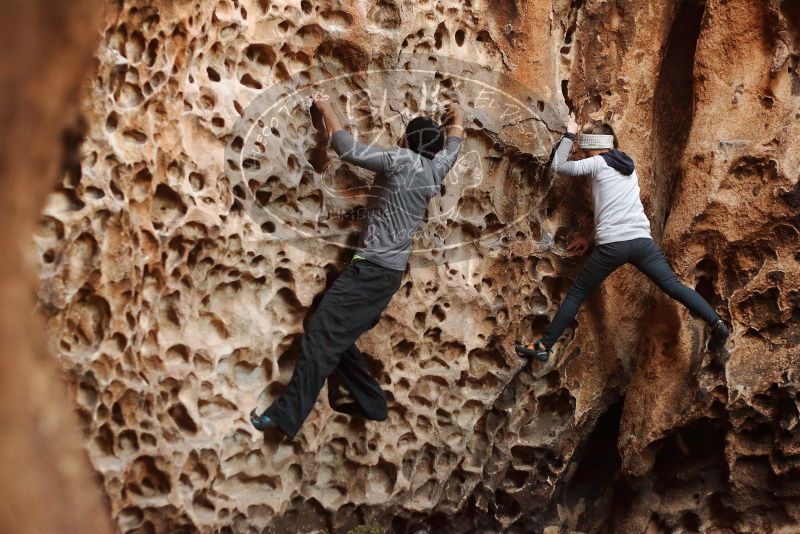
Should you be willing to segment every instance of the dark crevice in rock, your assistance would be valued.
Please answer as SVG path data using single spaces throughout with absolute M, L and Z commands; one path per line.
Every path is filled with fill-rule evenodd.
M 65 187 L 77 187 L 80 181 L 82 172 L 80 162 L 80 149 L 87 132 L 88 128 L 84 117 L 79 116 L 67 127 L 62 132 L 62 143 L 63 147 L 62 158 L 62 173 Z
M 652 470 L 645 477 L 617 479 L 609 509 L 609 518 L 601 531 L 610 533 L 635 531 L 650 532 L 703 531 L 700 524 L 707 529 L 710 525 L 702 522 L 712 518 L 714 530 L 734 528 L 736 517 L 732 516 L 730 509 L 729 469 L 725 456 L 726 441 L 730 428 L 727 420 L 703 417 L 677 429 L 650 446 L 655 461 Z M 653 502 L 660 502 L 659 511 L 653 511 Z
M 562 524 L 558 516 L 566 510 L 576 511 L 585 506 L 582 512 L 575 513 L 575 524 L 562 525 L 581 532 L 599 532 L 609 517 L 610 507 L 616 495 L 621 462 L 618 446 L 620 424 L 624 403 L 624 396 L 616 400 L 599 416 L 593 429 L 586 440 L 574 453 L 572 462 L 565 471 L 568 475 L 564 479 L 551 502 L 544 526 L 551 524 Z
M 574 104 L 569 96 L 568 80 L 564 79 L 561 83 L 561 91 L 565 102 L 567 106 L 570 110 L 574 110 Z
M 800 2 L 792 0 L 787 0 L 780 2 L 780 8 L 784 16 L 795 30 L 800 34 Z
M 674 198 L 675 191 L 680 185 L 683 170 L 681 164 L 692 124 L 694 105 L 694 61 L 696 46 L 706 5 L 702 0 L 690 0 L 680 3 L 669 36 L 662 61 L 654 94 L 653 157 L 654 186 L 651 216 L 654 222 L 654 229 L 657 236 L 663 232 Z

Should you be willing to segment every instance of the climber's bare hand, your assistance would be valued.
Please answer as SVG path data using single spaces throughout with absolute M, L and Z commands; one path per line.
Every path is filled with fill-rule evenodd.
M 330 138 L 335 132 L 343 129 L 342 124 L 332 106 L 330 98 L 327 94 L 320 92 L 313 94 L 311 98 L 313 107 L 319 112 L 323 119 L 326 135 Z
M 443 123 L 448 126 L 452 124 L 463 124 L 465 113 L 462 107 L 457 103 L 454 102 L 447 105 L 445 114 L 443 116 Z
M 575 113 L 571 111 L 567 124 L 567 132 L 574 134 L 578 133 L 580 128 L 576 120 Z
M 320 92 L 313 94 L 311 98 L 312 104 L 317 107 L 319 111 L 327 110 L 332 108 L 329 97 L 327 94 Z
M 584 255 L 591 247 L 590 241 L 583 237 L 577 237 L 570 242 L 567 247 L 567 251 L 573 254 L 580 255 Z
M 461 106 L 457 103 L 454 102 L 447 105 L 446 111 L 442 118 L 442 121 L 446 129 L 446 133 L 447 137 L 460 137 L 463 135 L 463 131 L 465 116 L 465 112 Z

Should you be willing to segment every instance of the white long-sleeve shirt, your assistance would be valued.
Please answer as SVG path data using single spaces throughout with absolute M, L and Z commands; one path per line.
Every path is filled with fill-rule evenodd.
M 563 137 L 556 151 L 551 166 L 556 173 L 572 176 L 585 176 L 589 178 L 593 193 L 595 232 L 595 242 L 599 245 L 641 238 L 651 238 L 650 225 L 641 202 L 637 175 L 635 170 L 629 175 L 625 175 L 608 165 L 603 157 L 599 155 L 579 160 L 567 161 L 573 142 L 567 137 Z

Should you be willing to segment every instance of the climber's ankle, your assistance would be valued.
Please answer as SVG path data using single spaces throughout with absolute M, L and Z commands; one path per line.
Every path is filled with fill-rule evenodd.
M 730 333 L 729 329 L 721 318 L 710 325 L 710 335 L 708 343 L 708 347 L 711 352 L 716 352 L 721 350 L 725 345 Z

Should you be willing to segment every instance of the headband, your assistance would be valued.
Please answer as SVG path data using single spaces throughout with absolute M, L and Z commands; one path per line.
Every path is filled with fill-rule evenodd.
M 580 137 L 580 148 L 585 149 L 614 149 L 614 135 L 586 134 L 582 134 Z

